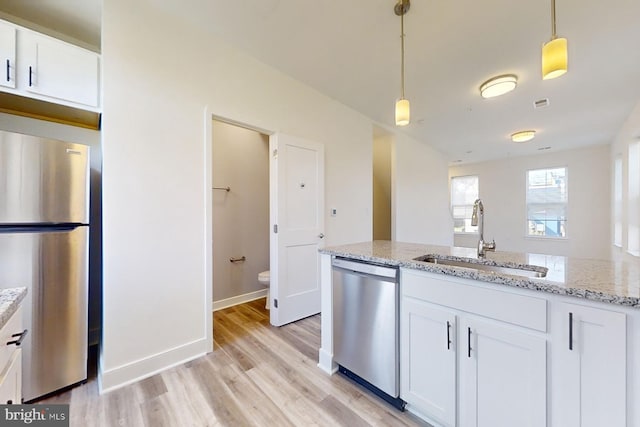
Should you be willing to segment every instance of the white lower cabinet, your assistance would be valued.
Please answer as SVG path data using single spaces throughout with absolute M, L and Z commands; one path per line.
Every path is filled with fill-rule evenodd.
M 13 354 L 8 365 L 0 378 L 0 404 L 18 404 L 22 403 L 21 399 L 22 393 L 22 384 L 21 375 L 22 365 L 21 361 L 22 357 L 21 353 L 22 349 L 16 349 Z
M 640 410 L 637 405 L 640 388 L 640 314 L 638 309 L 588 301 L 565 296 L 508 288 L 503 291 L 499 285 L 408 269 L 401 269 L 400 346 L 401 398 L 408 403 L 408 409 L 437 426 L 456 427 L 621 427 L 640 426 Z
M 22 328 L 22 309 L 20 306 L 0 330 L 0 404 L 20 404 L 22 401 L 22 350 L 19 345 L 25 333 Z
M 495 427 L 531 427 L 546 426 L 546 408 L 546 339 L 512 327 L 474 317 L 461 318 L 459 331 L 460 369 L 459 381 L 460 393 L 460 426 Z
M 553 347 L 553 362 L 552 389 L 554 404 L 552 409 L 554 425 L 565 427 L 627 427 L 626 406 L 627 359 L 626 318 L 624 313 L 617 312 L 575 304 L 559 303 L 554 310 L 555 327 L 552 333 Z
M 546 427 L 547 416 L 546 407 L 547 391 L 546 382 L 547 344 L 545 335 L 509 322 L 494 319 L 517 319 L 510 306 L 514 304 L 525 307 L 527 300 L 514 300 L 513 295 L 481 288 L 474 289 L 474 300 L 469 299 L 469 283 L 460 283 L 422 272 L 403 272 L 400 280 L 402 292 L 400 325 L 401 335 L 401 398 L 408 402 L 408 409 L 440 426 L 509 427 Z M 540 309 L 540 300 L 534 298 L 530 301 L 535 308 L 533 315 L 522 311 L 521 319 L 535 326 L 546 325 L 546 311 Z M 483 317 L 483 305 L 492 305 L 487 309 L 495 318 Z M 478 310 L 470 314 L 468 305 L 477 301 Z M 459 298 L 465 311 L 451 303 Z
M 452 312 L 417 299 L 406 297 L 402 300 L 401 335 L 401 396 L 414 409 L 447 426 L 456 426 L 456 344 L 455 336 L 456 326 L 456 317 Z

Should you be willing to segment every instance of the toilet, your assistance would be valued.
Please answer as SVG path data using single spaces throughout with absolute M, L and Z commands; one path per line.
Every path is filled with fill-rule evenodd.
M 265 308 L 269 310 L 269 301 L 270 301 L 269 297 L 270 275 L 270 271 L 268 270 L 260 273 L 259 272 L 258 278 L 258 282 L 263 285 L 267 287 L 267 292 Z

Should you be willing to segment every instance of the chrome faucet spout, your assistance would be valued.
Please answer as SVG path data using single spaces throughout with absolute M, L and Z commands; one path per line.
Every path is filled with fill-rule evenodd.
M 477 247 L 477 253 L 478 257 L 483 257 L 486 255 L 486 251 L 495 251 L 496 245 L 494 240 L 490 243 L 485 243 L 484 238 L 484 208 L 481 199 L 476 199 L 474 203 L 473 208 L 471 223 L 472 226 L 478 226 L 479 239 Z

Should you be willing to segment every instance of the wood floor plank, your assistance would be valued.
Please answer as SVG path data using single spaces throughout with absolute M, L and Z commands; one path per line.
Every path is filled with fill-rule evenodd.
M 99 396 L 95 376 L 86 384 L 47 399 L 41 403 L 70 403 L 70 423 L 72 427 L 121 427 L 162 427 L 311 426 L 329 427 L 334 426 L 428 426 L 410 414 L 400 412 L 342 375 L 328 375 L 317 367 L 318 349 L 320 345 L 320 314 L 277 328 L 269 325 L 269 311 L 264 308 L 265 298 L 218 311 L 213 314 L 214 351 L 200 358 L 162 372 L 154 376 Z
M 338 422 L 344 425 L 348 425 L 350 427 L 367 427 L 371 424 L 367 422 L 356 413 L 350 409 L 343 403 L 333 396 L 328 396 L 318 405 L 322 408 L 334 418 Z

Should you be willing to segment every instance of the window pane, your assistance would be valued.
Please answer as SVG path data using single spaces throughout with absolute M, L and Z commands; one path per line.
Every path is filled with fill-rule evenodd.
M 478 197 L 478 176 L 464 176 L 460 177 L 453 177 L 451 180 L 451 210 L 454 223 L 454 232 L 461 233 L 477 232 L 477 226 L 471 226 L 471 219 L 473 208 L 473 204 Z
M 622 184 L 623 180 L 622 159 L 619 155 L 615 160 L 614 169 L 614 244 L 618 246 L 622 246 L 622 219 L 623 199 Z
M 527 172 L 527 186 L 526 193 L 527 207 L 528 235 L 533 236 L 558 237 L 566 237 L 567 180 L 566 168 L 552 168 L 548 169 L 532 170 Z
M 634 255 L 640 256 L 640 142 L 634 142 L 629 145 L 628 152 L 628 215 L 627 238 L 627 251 Z
M 451 205 L 472 205 L 478 197 L 478 176 L 464 176 L 462 177 L 453 177 L 451 181 Z

